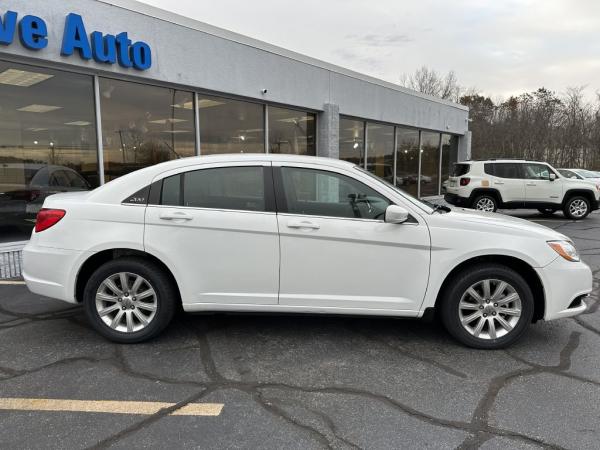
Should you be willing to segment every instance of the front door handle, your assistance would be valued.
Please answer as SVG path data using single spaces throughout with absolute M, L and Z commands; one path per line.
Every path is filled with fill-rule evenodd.
M 194 218 L 190 215 L 184 212 L 165 212 L 158 215 L 161 220 L 171 221 L 175 221 L 179 220 L 188 221 L 193 219 Z
M 525 185 L 530 186 L 537 186 L 537 184 L 532 182 L 529 182 Z
M 505 183 L 501 181 L 495 181 L 494 184 L 499 185 L 504 185 Z
M 317 224 L 313 222 L 306 220 L 294 220 L 296 221 L 291 221 L 287 223 L 287 227 L 289 228 L 300 229 L 304 228 L 305 229 L 313 229 L 317 230 L 320 229 L 320 225 Z

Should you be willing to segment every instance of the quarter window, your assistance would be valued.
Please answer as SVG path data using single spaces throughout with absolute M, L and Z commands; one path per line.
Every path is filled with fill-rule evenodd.
M 265 211 L 265 195 L 263 171 L 262 165 L 254 167 L 228 167 L 197 170 L 166 178 L 163 182 L 161 201 L 163 205 L 233 210 Z
M 346 218 L 379 219 L 383 220 L 386 209 L 391 203 L 388 199 L 364 184 L 352 178 L 336 173 L 312 169 L 284 167 L 281 170 L 285 198 L 287 205 L 287 212 L 294 214 L 339 217 Z

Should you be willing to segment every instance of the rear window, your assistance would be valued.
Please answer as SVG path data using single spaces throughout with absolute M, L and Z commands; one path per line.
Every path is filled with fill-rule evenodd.
M 457 162 L 454 166 L 452 174 L 453 177 L 459 177 L 469 173 L 470 169 L 470 164 L 458 163 Z

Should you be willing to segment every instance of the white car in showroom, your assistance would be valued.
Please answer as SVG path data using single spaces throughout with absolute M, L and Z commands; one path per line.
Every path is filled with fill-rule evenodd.
M 488 349 L 502 348 L 521 337 L 531 322 L 575 316 L 586 310 L 585 298 L 592 290 L 592 273 L 567 237 L 548 228 L 523 220 L 490 213 L 455 211 L 422 203 L 356 166 L 343 161 L 311 157 L 272 155 L 228 155 L 186 158 L 155 165 L 124 176 L 90 192 L 58 194 L 47 198 L 24 254 L 24 277 L 31 292 L 82 305 L 94 329 L 115 342 L 134 343 L 154 337 L 168 325 L 179 305 L 187 312 L 325 313 L 419 318 L 437 311 L 450 334 L 467 346 Z

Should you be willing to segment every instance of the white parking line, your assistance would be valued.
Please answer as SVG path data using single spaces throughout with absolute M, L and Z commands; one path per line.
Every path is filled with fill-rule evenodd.
M 88 413 L 101 413 L 147 415 L 152 415 L 165 408 L 173 407 L 177 403 L 157 402 L 123 401 L 81 400 L 61 399 L 23 398 L 0 398 L 0 410 L 27 411 L 81 412 Z M 190 403 L 174 411 L 169 415 L 196 416 L 219 416 L 225 404 L 213 403 Z
M 23 281 L 11 280 L 0 280 L 0 285 L 23 285 L 27 284 Z

